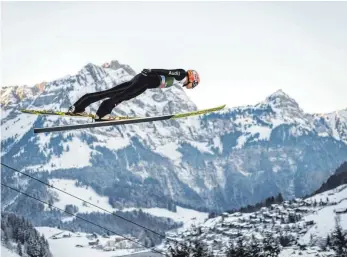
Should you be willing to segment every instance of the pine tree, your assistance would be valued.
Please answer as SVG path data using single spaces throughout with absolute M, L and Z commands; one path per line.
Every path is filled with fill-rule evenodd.
M 276 257 L 279 255 L 280 251 L 280 247 L 278 241 L 274 239 L 275 238 L 271 235 L 268 235 L 264 238 L 263 243 L 264 256 L 269 257 Z
M 171 245 L 170 244 L 168 251 L 169 249 L 169 256 L 172 257 L 186 257 L 190 255 L 190 248 L 187 244 L 183 243 L 181 243 L 175 242 L 173 246 Z
M 280 242 L 281 246 L 285 247 L 290 245 L 290 238 L 286 235 L 280 235 L 279 240 L 279 244 Z
M 315 198 L 314 200 L 313 205 L 315 208 L 317 206 L 317 202 Z
M 31 233 L 31 234 L 28 240 L 28 245 L 26 250 L 27 254 L 31 257 L 41 257 L 41 251 L 40 242 L 38 241 L 36 236 L 35 233 Z
M 310 234 L 310 245 L 313 246 L 315 244 L 314 239 L 314 238 L 313 234 Z
M 226 257 L 237 257 L 237 251 L 235 247 L 233 242 L 231 241 L 229 244 L 228 248 L 226 250 Z
M 280 203 L 282 203 L 284 199 L 283 198 L 282 194 L 280 192 L 276 198 L 275 202 L 279 204 Z
M 10 243 L 9 231 L 8 227 L 4 226 L 4 228 L 2 228 L 3 233 L 2 238 L 2 239 L 4 242 L 5 246 L 7 246 L 8 247 Z
M 332 242 L 332 247 L 335 251 L 339 257 L 347 257 L 347 233 L 342 231 L 342 226 L 341 228 L 340 222 L 339 215 L 335 220 L 335 229 L 332 234 L 332 238 L 331 239 L 333 243 Z
M 19 256 L 23 256 L 22 248 L 20 243 L 17 243 L 17 252 Z
M 44 237 L 43 235 L 39 238 L 40 246 L 40 256 L 42 257 L 46 257 L 50 256 L 48 249 L 49 249 L 48 242 Z
M 295 223 L 297 220 L 297 216 L 296 218 L 295 214 L 290 213 L 288 216 L 288 222 L 291 223 Z
M 283 216 L 281 216 L 281 224 L 285 224 L 285 220 Z
M 326 247 L 331 247 L 331 239 L 330 235 L 328 235 L 326 241 Z
M 248 257 L 248 252 L 245 246 L 244 240 L 242 236 L 240 236 L 240 238 L 239 236 L 237 240 L 236 251 L 236 256 L 241 257 Z
M 213 255 L 208 251 L 208 250 L 206 246 L 204 244 L 197 240 L 195 240 L 192 244 L 191 252 L 191 256 L 194 257 L 208 257 Z
M 261 252 L 261 248 L 259 240 L 256 239 L 254 235 L 252 235 L 252 239 L 251 243 L 249 247 L 249 256 L 256 257 L 260 257 Z

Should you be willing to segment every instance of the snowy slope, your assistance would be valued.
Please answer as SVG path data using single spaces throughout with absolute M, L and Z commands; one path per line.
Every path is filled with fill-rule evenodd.
M 20 257 L 17 253 L 6 248 L 2 245 L 1 246 L 1 256 L 4 257 Z
M 7 89 L 1 92 L 2 128 L 2 160 L 7 164 L 29 172 L 40 172 L 39 176 L 46 176 L 50 179 L 67 179 L 76 180 L 93 188 L 100 197 L 107 197 L 113 208 L 166 208 L 171 201 L 190 208 L 221 210 L 239 207 L 246 204 L 252 204 L 281 190 L 286 197 L 302 196 L 317 188 L 331 172 L 347 157 L 346 120 L 341 118 L 338 122 L 321 125 L 315 115 L 306 114 L 293 99 L 280 90 L 253 106 L 227 108 L 222 111 L 202 116 L 170 121 L 156 122 L 35 135 L 31 130 L 35 127 L 40 127 L 87 122 L 85 118 L 65 118 L 50 116 L 38 116 L 20 113 L 19 108 L 65 110 L 80 97 L 87 93 L 106 89 L 132 78 L 136 73 L 128 66 L 114 61 L 108 66 L 88 64 L 75 75 L 69 76 L 46 83 L 38 89 L 24 90 L 20 99 L 18 89 Z M 187 96 L 181 87 L 175 86 L 166 90 L 155 89 L 149 90 L 139 97 L 123 103 L 113 111 L 115 115 L 149 116 L 197 110 L 196 106 Z M 14 198 L 10 195 L 4 194 L 2 199 L 6 204 Z M 95 112 L 100 102 L 94 104 L 87 111 Z M 14 202 L 7 207 L 12 208 L 19 203 Z M 345 111 L 338 114 L 344 117 Z M 10 173 L 2 174 L 11 177 Z
M 305 199 L 297 198 L 292 201 L 285 201 L 280 204 L 274 204 L 269 207 L 263 207 L 258 211 L 250 213 L 242 213 L 238 212 L 230 214 L 224 213 L 221 215 L 207 220 L 201 225 L 182 231 L 178 234 L 170 234 L 171 238 L 187 241 L 187 240 L 198 239 L 206 244 L 215 251 L 222 253 L 231 238 L 236 241 L 239 235 L 249 240 L 252 235 L 261 240 L 267 234 L 273 234 L 275 237 L 286 236 L 292 239 L 290 246 L 282 248 L 280 257 L 293 256 L 317 256 L 318 251 L 323 256 L 328 256 L 333 252 L 329 251 L 322 253 L 320 247 L 328 235 L 332 233 L 335 227 L 335 218 L 339 217 L 340 223 L 343 229 L 347 231 L 347 183 L 334 189 Z M 290 215 L 295 221 L 290 222 Z M 163 244 L 161 249 L 166 249 Z
M 37 227 L 36 229 L 47 238 L 52 253 L 54 257 L 69 257 L 82 256 L 91 257 L 98 256 L 103 257 L 122 256 L 139 252 L 148 251 L 147 249 L 127 240 L 125 240 L 121 237 L 117 236 L 111 236 L 107 237 L 95 234 L 94 238 L 92 234 L 80 233 L 75 233 L 54 228 L 46 227 Z M 98 241 L 97 245 L 90 245 L 88 244 Z M 128 237 L 136 241 L 136 238 Z
M 125 208 L 117 209 L 112 207 L 109 202 L 107 197 L 100 195 L 91 187 L 80 185 L 77 186 L 78 182 L 77 180 L 60 179 L 49 179 L 48 183 L 68 193 L 79 197 L 84 200 L 89 202 L 88 204 L 60 191 L 50 188 L 49 191 L 55 198 L 55 206 L 61 209 L 65 209 L 66 204 L 68 203 L 77 207 L 75 214 L 82 214 L 94 212 L 105 212 L 95 206 L 97 206 L 110 212 L 116 211 L 131 212 L 140 210 L 140 208 Z M 185 229 L 194 224 L 196 225 L 203 222 L 208 217 L 208 213 L 196 211 L 194 210 L 177 206 L 175 212 L 164 208 L 141 208 L 142 211 L 156 217 L 160 217 L 169 218 L 178 223 L 182 223 L 182 227 L 179 229 Z M 73 220 L 74 217 L 65 218 L 65 217 L 61 220 L 68 221 Z M 45 205 L 45 210 L 48 211 L 49 207 Z M 94 204 L 94 206 L 89 204 L 90 203 Z
M 65 209 L 66 203 L 76 206 L 78 209 L 78 213 L 88 213 L 97 211 L 101 210 L 94 206 L 97 206 L 111 212 L 114 210 L 108 201 L 108 197 L 101 196 L 90 187 L 84 186 L 76 186 L 77 180 L 59 179 L 50 179 L 49 184 L 53 185 L 58 188 L 72 195 L 64 194 L 63 192 L 52 189 L 49 189 L 50 193 L 56 197 L 55 206 L 61 209 Z M 71 196 L 71 195 L 78 196 L 87 201 L 95 205 L 93 206 L 89 204 L 85 204 L 81 201 Z M 45 207 L 48 209 L 48 206 Z
M 336 212 L 342 212 L 347 210 L 347 184 L 335 188 L 337 189 L 330 190 L 307 199 L 307 200 L 312 202 L 315 201 L 318 203 L 321 201 L 328 202 L 331 204 L 322 208 L 318 209 L 316 212 L 306 216 L 304 219 L 306 221 L 312 220 L 316 225 L 308 230 L 304 237 L 301 238 L 300 242 L 304 244 L 308 244 L 311 239 L 311 235 L 314 236 L 314 240 L 324 238 L 334 230 L 335 224 Z M 341 226 L 345 229 L 347 229 L 347 213 L 345 213 L 337 216 L 341 217 L 340 218 Z
M 174 212 L 166 209 L 160 208 L 141 208 L 142 211 L 151 215 L 159 217 L 164 217 L 169 218 L 179 223 L 183 223 L 183 226 L 176 230 L 175 231 L 175 232 L 187 229 L 191 227 L 191 226 L 195 226 L 200 224 L 204 222 L 208 217 L 208 213 L 202 212 L 197 211 L 177 206 L 177 210 Z M 122 211 L 129 211 L 136 210 L 136 208 L 128 208 L 124 210 Z
M 346 191 L 347 185 L 345 184 L 340 186 L 339 186 L 334 189 L 323 192 L 315 195 L 307 199 L 308 200 L 310 201 L 314 201 L 318 202 L 329 199 L 329 202 L 339 203 L 347 198 Z

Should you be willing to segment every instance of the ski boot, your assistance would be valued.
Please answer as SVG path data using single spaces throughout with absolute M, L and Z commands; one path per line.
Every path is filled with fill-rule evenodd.
M 97 115 L 94 116 L 93 120 L 96 122 L 102 122 L 115 120 L 116 119 L 109 114 L 106 115 L 101 118 Z
M 72 107 L 71 105 L 66 113 L 67 114 L 73 116 L 88 116 L 89 118 L 90 114 L 88 114 L 88 113 L 84 111 L 80 112 L 76 112 L 75 107 L 73 104 Z

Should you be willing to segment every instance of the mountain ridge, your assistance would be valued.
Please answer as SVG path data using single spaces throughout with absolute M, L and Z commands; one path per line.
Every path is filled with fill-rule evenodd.
M 222 111 L 178 121 L 169 121 L 68 132 L 55 134 L 33 135 L 31 128 L 85 122 L 85 119 L 62 118 L 24 114 L 19 112 L 20 108 L 67 110 L 68 106 L 84 94 L 109 88 L 132 78 L 134 71 L 128 66 L 113 62 L 103 66 L 87 64 L 75 75 L 65 77 L 46 83 L 43 89 L 27 99 L 1 105 L 2 117 L 2 158 L 9 165 L 47 177 L 47 179 L 60 178 L 76 179 L 96 189 L 99 194 L 108 197 L 114 206 L 139 207 L 165 207 L 168 201 L 193 208 L 228 209 L 254 203 L 274 193 L 283 192 L 284 197 L 290 198 L 308 193 L 315 189 L 347 155 L 347 140 L 344 116 L 329 122 L 302 112 L 296 102 L 281 90 L 271 95 L 263 102 L 252 106 L 227 108 Z M 166 90 L 149 90 L 139 97 L 123 103 L 112 112 L 116 115 L 126 115 L 147 116 L 197 110 L 197 106 L 192 102 L 181 87 L 175 86 Z M 97 102 L 88 109 L 93 112 L 97 110 Z M 5 195 L 3 201 L 7 202 L 11 199 Z M 310 160 L 318 160 L 314 164 Z M 75 158 L 76 152 L 80 158 Z M 149 193 L 149 198 L 143 201 Z
M 320 188 L 315 191 L 314 191 L 312 195 L 319 194 L 337 187 L 344 184 L 347 184 L 347 161 L 346 161 L 340 165 L 336 170 L 321 186 Z

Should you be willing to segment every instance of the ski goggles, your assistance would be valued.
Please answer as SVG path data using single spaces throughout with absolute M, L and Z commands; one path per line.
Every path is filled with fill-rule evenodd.
M 190 83 L 192 84 L 192 88 L 196 87 L 199 83 L 200 81 L 200 77 L 198 73 L 196 71 L 192 70 L 189 70 L 187 71 L 188 75 L 187 73 L 188 79 L 188 84 Z

